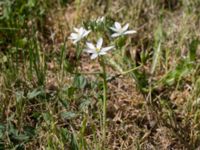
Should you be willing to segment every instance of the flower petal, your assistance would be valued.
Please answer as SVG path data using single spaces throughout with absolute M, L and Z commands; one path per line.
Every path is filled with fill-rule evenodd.
M 95 50 L 96 49 L 94 45 L 92 43 L 86 42 L 87 47 L 90 49 Z
M 113 27 L 110 27 L 111 30 L 115 32 L 119 32 L 119 30 Z
M 78 35 L 75 33 L 71 33 L 69 39 L 74 39 L 78 38 Z
M 91 31 L 92 30 L 88 30 L 87 32 L 87 30 L 83 33 L 83 37 L 87 36 Z
M 82 37 L 84 33 L 85 29 L 82 27 L 81 27 L 78 32 L 78 34 Z
M 118 33 L 115 33 L 110 36 L 112 37 L 114 37 L 112 38 L 120 36 L 122 34 Z
M 129 26 L 128 22 L 122 29 L 124 32 L 128 29 Z
M 103 42 L 103 38 L 99 38 L 99 40 L 97 42 L 96 47 L 97 49 L 101 49 Z
M 99 52 L 99 55 L 105 55 L 107 53 L 105 52 Z
M 84 49 L 84 51 L 91 54 L 92 53 L 96 53 L 96 51 L 92 49 Z
M 100 52 L 101 53 L 102 52 L 106 52 L 114 48 L 114 46 L 110 46 L 108 47 L 102 48 Z
M 94 59 L 99 56 L 98 55 L 97 53 L 93 53 L 91 56 L 91 59 Z
M 131 30 L 124 32 L 124 34 L 131 34 L 138 33 L 134 30 Z
M 116 28 L 117 29 L 121 29 L 121 24 L 119 22 L 115 22 L 115 24 L 114 24 Z
M 79 29 L 74 27 L 74 29 L 73 27 L 74 31 L 78 33 L 79 31 Z

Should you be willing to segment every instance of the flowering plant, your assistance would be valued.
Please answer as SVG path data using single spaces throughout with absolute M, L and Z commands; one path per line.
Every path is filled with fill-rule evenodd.
M 87 26 L 88 29 L 92 29 L 90 30 L 86 30 L 86 29 L 82 27 L 78 28 L 74 28 L 75 33 L 71 33 L 69 40 L 70 38 L 75 45 L 76 43 L 76 49 L 78 52 L 82 52 L 82 47 L 80 47 L 78 42 L 80 41 L 91 33 L 91 30 L 94 31 L 98 32 L 98 36 L 100 35 L 100 39 L 99 37 L 96 44 L 90 43 L 92 42 L 87 42 L 84 44 L 83 45 L 84 52 L 91 54 L 91 57 L 90 57 L 92 60 L 96 58 L 98 58 L 98 61 L 102 69 L 103 85 L 103 92 L 102 111 L 102 126 L 103 142 L 105 142 L 106 130 L 106 117 L 107 97 L 107 77 L 105 59 L 103 58 L 107 53 L 107 52 L 115 48 L 115 46 L 113 46 L 113 43 L 117 43 L 117 40 L 113 42 L 111 41 L 110 40 L 111 45 L 110 43 L 111 46 L 105 47 L 103 47 L 103 41 L 104 41 L 102 37 L 103 37 L 102 33 L 99 33 L 100 32 L 102 31 L 101 28 L 105 34 L 105 31 L 109 31 L 110 29 L 115 33 L 111 33 L 113 34 L 109 36 L 113 38 L 109 38 L 113 41 L 115 37 L 122 37 L 121 39 L 125 39 L 123 38 L 126 35 L 137 33 L 136 32 L 135 30 L 128 30 L 129 26 L 129 24 L 128 23 L 122 27 L 120 23 L 115 21 L 114 26 L 110 27 L 107 26 L 106 18 L 104 17 L 100 17 L 102 18 L 98 18 L 95 22 L 88 23 L 89 26 Z M 121 45 L 120 48 L 122 47 Z

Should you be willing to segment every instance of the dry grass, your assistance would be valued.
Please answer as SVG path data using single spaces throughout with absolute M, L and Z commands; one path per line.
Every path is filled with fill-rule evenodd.
M 165 150 L 172 149 L 198 149 L 200 145 L 199 104 L 199 60 L 200 49 L 198 45 L 194 52 L 194 60 L 188 60 L 193 49 L 192 44 L 196 39 L 199 46 L 200 27 L 200 2 L 197 0 L 190 1 L 186 0 L 175 1 L 171 0 L 164 0 L 160 1 L 154 0 L 149 1 L 135 0 L 119 0 L 115 1 L 109 0 L 87 0 L 83 1 L 68 2 L 66 5 L 60 6 L 56 3 L 57 7 L 53 8 L 45 15 L 42 28 L 37 27 L 38 30 L 34 34 L 39 52 L 40 62 L 38 63 L 39 71 L 45 70 L 45 75 L 44 84 L 38 85 L 38 76 L 34 70 L 30 73 L 29 69 L 31 56 L 28 51 L 23 53 L 23 48 L 31 48 L 27 45 L 17 51 L 22 55 L 16 71 L 13 70 L 12 65 L 18 63 L 11 60 L 15 58 L 12 53 L 6 53 L 5 50 L 16 48 L 12 43 L 5 44 L 1 46 L 2 50 L 0 53 L 0 66 L 2 70 L 0 73 L 0 101 L 2 105 L 0 122 L 0 143 L 9 149 L 14 147 L 23 145 L 23 149 L 88 149 L 133 150 L 137 149 L 148 150 L 161 149 Z M 146 76 L 141 76 L 137 82 L 135 71 L 129 74 L 117 76 L 108 82 L 108 91 L 106 143 L 102 145 L 101 140 L 102 136 L 100 123 L 101 119 L 101 103 L 100 99 L 102 95 L 101 88 L 101 76 L 88 73 L 99 72 L 100 67 L 97 61 L 91 61 L 87 54 L 83 54 L 77 64 L 75 48 L 67 39 L 74 26 L 80 26 L 99 16 L 105 16 L 111 20 L 117 20 L 123 23 L 129 22 L 131 27 L 137 30 L 137 34 L 129 37 L 125 47 L 124 59 L 114 55 L 112 59 L 126 71 L 133 63 L 140 67 L 138 72 Z M 152 73 L 152 66 L 158 42 L 161 42 L 161 51 L 154 71 Z M 109 76 L 115 76 L 120 72 L 110 64 L 106 68 Z M 146 85 L 144 85 L 142 90 L 139 85 L 146 78 Z M 80 74 L 74 74 L 73 68 L 78 67 Z M 28 23 L 28 28 L 34 27 L 34 20 Z M 3 62 L 3 56 L 10 58 L 11 62 L 7 61 Z M 33 136 L 27 137 L 23 135 L 34 132 Z M 63 56 L 61 54 L 63 45 L 65 44 Z M 1 125 L 6 132 L 1 131 Z M 80 81 L 75 81 L 76 76 Z

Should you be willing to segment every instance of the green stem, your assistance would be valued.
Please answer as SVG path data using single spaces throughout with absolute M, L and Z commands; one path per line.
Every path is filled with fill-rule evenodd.
M 102 107 L 103 115 L 103 143 L 105 142 L 106 134 L 106 117 L 107 103 L 107 86 L 106 73 L 106 69 L 105 64 L 103 58 L 101 59 L 100 57 L 99 61 L 100 61 L 101 68 L 102 66 L 103 76 L 103 103 Z
M 75 74 L 79 73 L 78 72 L 78 67 L 80 64 L 80 56 L 82 51 L 81 46 L 79 43 L 77 43 L 76 48 L 76 62 L 75 67 L 74 71 L 75 69 Z

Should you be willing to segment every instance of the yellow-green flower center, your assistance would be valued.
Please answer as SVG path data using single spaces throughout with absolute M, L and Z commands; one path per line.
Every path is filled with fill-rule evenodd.
M 100 50 L 100 48 L 96 48 L 96 51 L 99 52 Z

